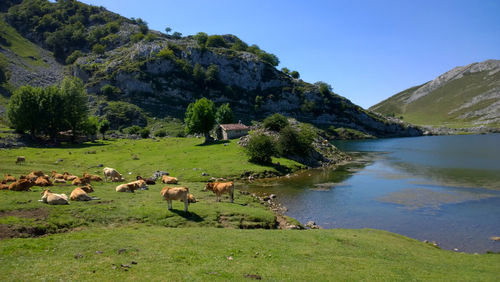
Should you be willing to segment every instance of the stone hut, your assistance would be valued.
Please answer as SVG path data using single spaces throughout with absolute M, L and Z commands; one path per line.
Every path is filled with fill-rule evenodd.
M 249 130 L 249 127 L 241 123 L 238 123 L 234 124 L 222 124 L 218 127 L 216 132 L 217 134 L 217 138 L 220 140 L 226 140 L 238 138 L 242 136 L 247 135 Z

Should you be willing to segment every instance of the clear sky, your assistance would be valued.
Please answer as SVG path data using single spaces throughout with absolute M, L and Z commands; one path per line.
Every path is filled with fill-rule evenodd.
M 249 44 L 256 44 L 266 51 L 277 55 L 281 61 L 280 66 L 299 71 L 302 79 L 308 82 L 324 81 L 332 85 L 334 91 L 362 107 L 367 108 L 407 88 L 424 83 L 455 67 L 490 59 L 500 59 L 500 0 L 392 0 L 365 1 L 357 0 L 333 1 L 310 0 L 306 1 L 296 0 L 141 0 L 83 0 L 82 2 L 104 7 L 123 16 L 141 18 L 146 21 L 151 29 L 162 31 L 167 27 L 188 36 L 201 31 L 211 34 L 233 34 Z

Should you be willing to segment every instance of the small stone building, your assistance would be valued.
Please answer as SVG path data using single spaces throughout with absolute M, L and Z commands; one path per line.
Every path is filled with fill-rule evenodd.
M 236 123 L 238 124 L 222 124 L 218 127 L 216 132 L 217 134 L 217 138 L 220 140 L 226 140 L 238 138 L 242 136 L 247 135 L 249 130 L 249 127 L 241 123 Z

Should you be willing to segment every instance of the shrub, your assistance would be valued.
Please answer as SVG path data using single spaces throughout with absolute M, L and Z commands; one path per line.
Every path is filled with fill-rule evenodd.
M 145 128 L 141 130 L 140 131 L 139 133 L 142 138 L 149 138 L 150 132 L 150 130 L 146 128 Z
M 93 53 L 101 55 L 105 53 L 106 49 L 106 47 L 105 46 L 98 43 L 96 44 L 92 47 L 92 51 Z
M 226 43 L 223 37 L 219 35 L 213 35 L 209 36 L 206 43 L 207 47 L 220 47 L 224 48 L 227 47 Z
M 142 130 L 140 126 L 134 125 L 124 129 L 123 131 L 128 134 L 139 134 L 141 131 Z
M 276 113 L 272 115 L 267 117 L 263 122 L 264 127 L 270 130 L 272 130 L 278 132 L 289 124 L 287 118 L 280 114 Z
M 142 32 L 138 32 L 140 33 L 133 34 L 131 37 L 132 42 L 135 43 L 139 42 L 140 41 L 144 38 L 144 34 Z
M 194 36 L 196 40 L 198 45 L 201 47 L 205 47 L 208 39 L 208 35 L 206 33 L 202 32 L 199 32 Z
M 77 50 L 75 51 L 71 54 L 71 55 L 66 58 L 66 64 L 73 64 L 79 57 L 83 56 L 83 53 L 81 51 Z
M 295 71 L 291 71 L 293 72 L 290 72 L 290 74 L 293 78 L 298 79 L 300 76 L 299 72 Z
M 307 154 L 312 147 L 312 143 L 314 139 L 315 134 L 311 127 L 303 127 L 298 131 L 290 126 L 285 126 L 280 132 L 277 145 L 278 151 L 282 156 L 295 155 L 303 155 Z
M 168 59 L 172 60 L 176 59 L 174 52 L 174 51 L 167 47 L 164 48 L 158 52 L 157 57 L 161 58 L 162 59 Z
M 229 105 L 229 103 L 225 103 L 227 104 L 223 104 L 219 107 L 218 108 L 216 112 L 216 120 L 218 124 L 229 124 L 234 122 L 234 115 Z
M 251 162 L 267 164 L 272 162 L 272 157 L 277 153 L 275 143 L 271 137 L 267 135 L 263 134 L 255 134 L 251 135 L 247 145 L 245 148 L 245 152 L 249 158 Z
M 161 129 L 157 131 L 154 134 L 154 136 L 159 137 L 164 137 L 168 134 L 167 133 L 165 129 Z
M 181 39 L 182 37 L 182 33 L 178 32 L 174 32 L 172 35 L 172 38 L 177 39 Z

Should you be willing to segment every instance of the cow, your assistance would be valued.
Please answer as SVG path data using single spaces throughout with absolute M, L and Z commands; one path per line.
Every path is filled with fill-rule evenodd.
M 67 172 L 64 172 L 63 174 L 63 178 L 67 181 L 72 181 L 78 177 Z
M 52 178 L 55 179 L 64 179 L 64 175 L 56 172 L 57 171 L 52 171 Z
M 45 175 L 42 171 L 34 171 L 30 172 L 30 174 L 28 174 L 27 178 L 33 181 L 36 181 L 38 177 L 42 176 L 46 176 Z
M 4 183 L 0 183 L 0 190 L 8 190 L 9 187 L 10 186 Z
M 155 184 L 155 179 L 153 178 L 143 178 L 140 176 L 136 176 L 137 181 L 138 180 L 142 180 L 146 181 L 146 184 L 151 185 L 155 185 L 156 183 Z
M 189 193 L 191 194 L 188 194 L 188 202 L 191 203 L 196 203 L 197 201 L 193 194 Z M 183 202 L 183 199 L 179 200 L 179 201 Z
M 14 163 L 18 164 L 22 162 L 24 163 L 26 160 L 25 156 L 17 156 L 16 162 Z
M 52 182 L 50 181 L 49 177 L 44 176 L 40 176 L 36 179 L 35 184 L 35 186 L 45 187 L 46 186 L 53 186 Z
M 88 178 L 92 181 L 96 181 L 96 182 L 104 180 L 99 176 L 97 175 L 93 175 L 87 174 L 85 171 L 83 175 L 84 178 Z
M 88 190 L 86 191 L 87 186 L 83 186 L 85 187 L 78 187 L 73 190 L 70 195 L 70 200 L 75 201 L 83 201 L 98 200 L 99 198 L 89 196 L 87 193 L 89 193 Z
M 189 193 L 189 189 L 186 187 L 170 187 L 166 186 L 161 190 L 161 194 L 164 200 L 167 200 L 168 204 L 168 209 L 172 211 L 172 200 L 180 200 L 184 202 L 184 211 L 187 212 L 188 210 L 189 199 L 188 201 Z
M 234 201 L 234 184 L 231 180 L 231 182 L 211 182 L 207 183 L 205 187 L 205 191 L 208 190 L 213 191 L 216 195 L 216 201 L 219 202 L 221 201 L 220 196 L 224 193 L 229 193 L 231 198 L 231 203 L 235 202 Z
M 81 178 L 77 177 L 72 181 L 72 185 L 74 185 L 78 186 L 90 184 L 90 178 L 86 177 Z
M 35 182 L 29 179 L 21 179 L 17 181 L 10 184 L 9 186 L 9 190 L 14 191 L 31 191 L 30 187 L 34 186 L 35 184 Z
M 138 180 L 136 181 L 124 184 L 118 185 L 116 188 L 116 192 L 129 192 L 134 193 L 135 190 L 140 189 L 147 189 L 147 185 L 145 181 L 143 180 Z
M 79 188 L 86 192 L 86 193 L 90 193 L 94 192 L 94 191 L 93 187 L 89 184 L 87 184 L 87 185 L 79 187 L 77 188 Z
M 47 190 L 42 191 L 42 198 L 40 201 L 48 204 L 55 205 L 64 205 L 69 204 L 68 198 L 66 194 L 58 194 L 52 193 L 49 189 L 45 189 Z
M 16 178 L 8 173 L 7 174 L 6 173 L 2 182 L 5 184 L 8 182 L 15 182 L 16 180 Z
M 61 183 L 65 184 L 66 182 L 67 181 L 63 178 L 58 178 L 54 179 L 53 183 Z
M 106 183 L 107 181 L 108 176 L 110 178 L 112 182 L 118 182 L 125 181 L 125 180 L 122 175 L 123 174 L 118 173 L 118 171 L 113 168 L 105 167 L 103 170 L 103 171 L 105 178 Z
M 162 175 L 162 183 L 167 184 L 176 184 L 178 183 L 178 179 L 175 177 L 171 177 L 166 175 Z

